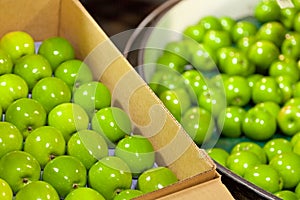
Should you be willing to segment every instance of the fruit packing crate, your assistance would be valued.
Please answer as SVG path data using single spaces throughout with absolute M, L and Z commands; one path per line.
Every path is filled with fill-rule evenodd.
M 216 170 L 216 166 L 212 160 L 203 149 L 199 149 L 174 118 L 167 110 L 153 92 L 109 39 L 105 33 L 81 4 L 78 0 L 43 0 L 39 1 L 29 0 L 20 0 L 16 1 L 2 0 L 0 3 L 1 12 L 0 13 L 1 24 L 0 31 L 0 37 L 10 31 L 20 30 L 25 31 L 32 35 L 35 41 L 40 41 L 53 36 L 60 36 L 64 37 L 71 42 L 75 49 L 77 58 L 83 60 L 91 67 L 95 79 L 100 81 L 106 85 L 110 90 L 112 95 L 112 105 L 117 106 L 125 110 L 129 115 L 134 126 L 133 132 L 146 136 L 153 145 L 156 151 L 156 164 L 160 166 L 168 166 L 177 176 L 179 181 L 175 184 L 137 198 L 138 199 L 197 199 L 201 198 L 206 199 L 234 199 L 226 187 L 221 181 L 221 177 Z

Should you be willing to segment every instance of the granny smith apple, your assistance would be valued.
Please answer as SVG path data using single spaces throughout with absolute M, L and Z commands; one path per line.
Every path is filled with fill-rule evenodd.
M 279 154 L 281 154 L 285 152 L 291 152 L 293 148 L 293 147 L 292 143 L 288 140 L 283 138 L 274 138 L 268 141 L 264 144 L 263 148 L 267 156 L 269 161 L 275 156 Z
M 245 142 L 240 142 L 235 145 L 232 147 L 231 152 L 232 153 L 243 151 L 249 151 L 255 154 L 260 160 L 262 164 L 266 164 L 267 162 L 267 155 L 265 151 L 261 146 L 254 142 L 250 141 L 243 141 Z
M 292 85 L 292 97 L 300 97 L 300 81 L 298 81 Z
M 250 85 L 251 91 L 256 82 L 262 78 L 264 76 L 261 74 L 255 73 L 253 74 L 252 74 L 246 77 L 246 78 L 248 82 L 249 87 Z
M 201 17 L 199 21 L 196 24 L 204 28 L 206 31 L 211 30 L 222 30 L 222 26 L 220 20 L 219 22 L 219 18 L 213 15 L 207 15 L 202 17 Z
M 90 169 L 91 166 L 96 162 L 102 158 L 108 156 L 108 147 L 104 138 L 98 133 L 92 130 L 91 130 L 85 129 L 87 130 L 80 130 L 72 135 L 69 140 L 67 144 L 67 154 L 76 157 L 83 163 L 86 168 L 86 169 Z
M 19 129 L 25 139 L 33 130 L 37 128 L 45 125 L 47 120 L 47 115 L 45 110 L 42 105 L 42 104 L 35 100 L 30 98 L 22 98 L 13 102 L 7 109 L 5 115 L 5 121 L 9 122 L 13 124 Z
M 293 200 L 297 200 L 298 198 L 298 197 L 293 191 L 289 190 L 280 190 L 282 191 L 275 192 L 274 195 L 279 198 L 282 199 Z
M 277 2 L 273 0 L 261 0 L 263 1 L 259 1 L 256 5 L 253 12 L 255 18 L 260 22 L 265 23 L 263 22 L 274 21 L 279 20 L 280 16 L 280 8 Z
M 289 30 L 292 30 L 293 28 L 294 22 L 294 18 L 297 12 L 298 12 L 297 8 L 293 7 L 286 7 L 281 9 L 279 21 Z
M 92 188 L 99 192 L 106 199 L 112 199 L 119 193 L 123 190 L 131 188 L 132 182 L 132 175 L 129 167 L 125 162 L 125 161 L 118 157 L 114 156 L 108 156 L 101 159 L 92 166 L 88 172 L 88 185 Z
M 15 197 L 15 200 L 35 199 L 44 200 L 49 200 L 47 199 L 56 200 L 60 200 L 58 193 L 56 191 L 53 186 L 48 183 L 47 182 L 38 180 L 31 183 L 19 190 Z
M 93 189 L 88 187 L 82 187 L 71 191 L 64 199 L 65 200 L 81 200 L 85 199 L 92 200 L 105 200 L 105 199 L 100 193 Z
M 19 130 L 14 124 L 7 122 L 5 122 L 1 121 L 0 124 L 0 158 L 10 151 L 18 150 L 22 150 L 23 146 L 23 136 Z
M 258 30 L 256 34 L 256 38 L 259 40 L 268 40 L 272 42 L 277 46 L 280 47 L 282 43 L 285 38 L 285 35 L 287 31 L 286 27 L 280 22 L 278 21 L 268 21 L 270 22 L 263 23 Z
M 152 144 L 151 143 L 147 138 L 141 135 L 132 135 L 124 138 L 120 140 L 116 146 L 115 151 L 115 156 L 119 157 L 125 161 L 128 165 L 133 175 L 133 177 L 137 177 L 143 172 L 153 167 L 155 162 L 155 151 Z
M 47 163 L 51 160 L 58 156 L 63 155 L 65 154 L 66 144 L 66 143 L 62 134 L 60 130 L 54 127 L 50 126 L 41 126 L 30 133 L 26 138 L 24 144 L 24 151 L 29 153 L 35 157 L 41 166 L 41 168 L 44 168 Z
M 222 135 L 226 137 L 234 138 L 238 138 L 239 137 L 243 134 L 242 129 L 242 123 L 244 119 L 246 112 L 247 111 L 243 108 L 238 106 L 227 106 L 216 119 L 218 129 L 220 130 Z
M 2 107 L 3 111 L 6 111 L 7 107 L 14 101 L 20 98 L 24 98 L 29 96 L 28 95 L 29 91 L 28 86 L 25 80 L 19 76 L 15 74 L 5 74 L 0 76 L 0 92 L 1 96 L 0 97 L 0 106 Z
M 295 31 L 289 31 L 285 36 L 284 42 L 283 40 L 280 50 L 281 49 L 282 54 L 290 57 L 295 59 L 299 59 L 300 57 L 300 49 L 299 45 L 300 41 L 300 33 Z
M 293 152 L 299 155 L 300 155 L 300 141 L 296 141 L 293 145 L 293 146 L 292 149 L 293 147 Z
M 77 88 L 84 83 L 91 82 L 93 79 L 93 75 L 91 70 L 89 66 L 81 60 L 77 59 L 73 59 L 65 61 L 58 66 L 54 73 L 54 76 L 63 80 L 69 86 L 72 91 L 74 89 L 72 88 Z
M 291 142 L 293 146 L 298 142 L 299 139 L 300 141 L 300 132 L 297 132 L 296 134 L 291 137 L 290 142 Z
M 270 113 L 263 109 L 256 107 L 251 107 L 246 113 L 244 119 L 242 123 L 242 128 L 244 135 L 245 135 L 251 139 L 257 140 L 261 140 L 261 141 L 269 139 L 276 133 L 277 128 L 277 124 L 276 117 L 275 117 Z
M 297 12 L 294 17 L 293 24 L 293 30 L 294 30 L 298 32 L 300 31 L 300 25 L 299 27 L 300 17 L 300 12 Z
M 247 53 L 251 45 L 257 41 L 257 37 L 256 39 L 255 35 L 251 35 L 249 36 L 244 36 L 239 39 L 236 43 L 236 47 L 242 51 L 242 52 Z
M 278 47 L 272 42 L 268 40 L 257 40 L 256 42 L 252 44 L 249 48 L 248 55 L 249 60 L 256 65 L 256 71 L 262 73 L 266 73 L 268 70 L 272 62 L 277 59 L 280 53 L 279 47 Z
M 10 186 L 13 191 L 13 193 L 17 193 L 20 189 L 34 181 L 36 181 L 40 179 L 41 168 L 37 160 L 30 154 L 26 152 L 22 151 L 13 151 L 4 155 L 0 160 L 0 178 L 4 179 Z
M 212 137 L 213 131 L 214 131 L 215 123 L 214 119 L 211 113 L 205 109 L 197 106 L 194 106 L 190 108 L 185 112 L 181 121 L 182 127 L 186 130 L 188 134 L 193 140 L 196 144 L 201 145 Z
M 111 94 L 107 86 L 100 82 L 96 81 L 94 81 L 90 82 L 84 83 L 74 90 L 73 101 L 78 104 L 82 106 L 86 111 L 88 114 L 91 119 L 95 113 L 96 112 L 102 108 L 111 106 Z
M 28 33 L 24 31 L 11 31 L 6 33 L 2 36 L 2 37 L 0 41 L 0 49 L 2 49 L 7 52 L 10 56 L 13 62 L 15 63 L 17 59 L 25 55 L 29 54 L 33 54 L 35 51 L 35 46 L 33 37 Z
M 146 193 L 152 192 L 163 188 L 178 182 L 178 179 L 175 173 L 168 168 L 167 167 L 159 166 L 161 167 L 157 167 L 149 169 L 143 172 L 139 177 L 137 183 L 137 189 L 138 189 L 143 192 Z
M 12 200 L 13 198 L 13 192 L 9 184 L 4 180 L 0 178 L 0 198 L 3 200 Z
M 62 80 L 58 78 L 54 77 L 45 77 L 38 81 L 34 86 L 32 90 L 32 99 L 34 99 L 38 101 L 42 104 L 48 114 L 55 106 L 56 106 L 60 104 L 70 102 L 71 100 L 71 91 L 67 84 Z
M 295 134 L 300 131 L 300 123 L 299 119 L 300 111 L 300 107 L 299 107 L 295 105 L 284 105 L 286 106 L 282 106 L 278 114 L 277 118 L 278 126 L 282 133 L 289 136 L 293 136 Z
M 187 40 L 177 40 L 175 41 L 171 41 L 166 44 L 165 43 L 164 49 L 164 53 L 165 55 L 172 54 L 179 57 L 178 59 L 180 59 L 182 63 L 181 65 L 183 66 L 187 64 L 188 63 L 189 55 L 187 49 L 187 44 L 186 46 Z
M 246 78 L 242 76 L 235 75 L 230 77 L 224 81 L 224 88 L 226 96 L 226 99 L 227 105 L 237 106 L 241 106 L 242 107 L 246 105 L 250 102 L 252 96 L 251 89 Z
M 13 65 L 14 65 L 12 60 L 9 54 L 3 50 L 1 48 L 0 51 L 0 75 L 10 73 L 12 73 L 13 69 Z
M 167 68 L 165 69 L 173 70 L 179 73 L 182 73 L 184 70 L 185 64 L 186 66 L 187 61 L 179 55 L 173 53 L 167 52 L 165 52 L 157 58 L 156 63 L 157 66 Z
M 213 147 L 213 148 L 206 149 L 207 154 L 215 161 L 224 166 L 225 168 L 226 166 L 226 162 L 229 155 L 229 154 L 230 153 L 225 150 L 221 148 L 217 147 Z
M 131 133 L 132 129 L 130 118 L 126 112 L 120 108 L 112 106 L 104 108 L 103 108 L 96 112 L 94 116 L 91 121 L 92 129 L 98 132 L 103 135 L 107 142 L 109 147 L 111 147 L 115 145 L 118 141 Z
M 167 90 L 163 92 L 159 95 L 160 100 L 162 101 L 165 106 L 171 113 L 175 118 L 177 121 L 181 121 L 182 116 L 185 111 L 191 106 L 191 98 L 189 95 L 188 91 L 183 89 L 184 88 L 180 88 L 172 90 Z
M 30 91 L 31 91 L 34 86 L 39 80 L 43 78 L 52 76 L 52 69 L 47 59 L 40 55 L 36 54 L 28 54 L 30 55 L 26 55 L 19 59 L 18 60 L 14 66 L 13 73 L 18 75 L 22 77 L 26 82 L 28 86 Z
M 229 16 L 222 16 L 218 17 L 222 27 L 222 31 L 223 30 L 230 32 L 231 31 L 233 26 L 236 24 L 236 20 L 233 17 Z
M 293 95 L 293 81 L 291 77 L 292 76 L 284 75 L 280 75 L 275 78 L 281 91 L 282 95 L 282 101 L 283 103 L 289 100 Z
M 54 36 L 46 39 L 42 41 L 41 45 L 39 46 L 38 53 L 39 54 L 45 57 L 49 62 L 51 66 L 53 71 L 55 71 L 58 66 L 65 61 L 70 60 L 75 58 L 75 51 L 73 46 L 72 45 L 66 38 L 58 36 Z
M 126 189 L 128 190 L 124 190 L 119 193 L 115 196 L 113 200 L 130 200 L 134 198 L 138 197 L 144 194 L 142 191 L 135 189 Z
M 263 76 L 253 85 L 252 90 L 252 99 L 255 104 L 262 102 L 268 101 L 272 101 L 278 104 L 281 104 L 283 101 L 283 97 L 282 92 L 276 80 L 276 78 L 269 76 Z
M 273 167 L 278 171 L 281 176 L 283 180 L 283 189 L 291 189 L 295 187 L 299 183 L 300 179 L 300 167 L 299 169 L 300 161 L 300 155 L 297 154 L 293 152 L 284 152 L 284 153 L 274 156 L 269 163 L 269 165 Z
M 261 102 L 256 104 L 255 107 L 262 108 L 260 109 L 265 109 L 266 111 L 270 113 L 275 117 L 277 118 L 277 116 L 281 108 L 282 107 L 278 104 L 272 101 L 264 101 L 266 102 Z
M 203 92 L 212 88 L 216 88 L 222 90 L 224 90 L 224 82 L 228 77 L 229 79 L 230 75 L 223 73 L 216 73 L 216 74 L 208 78 L 207 76 L 206 79 L 207 84 L 203 91 Z M 198 97 L 200 94 L 199 92 Z
M 48 113 L 48 125 L 55 127 L 61 131 L 63 135 L 66 142 L 68 142 L 68 141 L 71 136 L 71 135 L 80 130 L 87 129 L 89 126 L 89 118 L 87 114 L 83 108 L 79 105 L 74 103 L 68 102 L 70 103 L 63 103 L 56 106 Z
M 299 182 L 296 187 L 295 190 L 295 192 L 299 199 L 300 193 L 300 182 Z
M 183 36 L 186 40 L 186 38 L 194 40 L 199 43 L 203 41 L 203 37 L 206 31 L 204 27 L 202 26 L 200 26 L 196 24 L 191 24 L 193 25 L 188 25 L 183 31 Z
M 239 22 L 238 20 L 232 28 L 231 31 L 231 36 L 233 41 L 236 42 L 243 37 L 248 36 L 255 35 L 257 32 L 257 28 L 255 24 L 249 21 L 245 20 L 240 20 Z
M 270 66 L 268 74 L 273 77 L 279 76 L 283 75 L 288 76 L 292 79 L 293 83 L 298 81 L 300 76 L 300 72 L 298 68 L 298 65 L 295 59 L 285 56 L 281 55 L 279 59 L 274 61 Z
M 300 105 L 300 97 L 293 97 L 291 98 L 282 105 L 284 106 L 294 106 L 299 107 Z
M 213 51 L 217 50 L 222 47 L 231 46 L 232 42 L 230 33 L 228 31 L 222 30 L 209 30 L 204 34 L 203 38 L 203 42 L 202 43 L 206 45 L 212 49 Z
M 42 180 L 52 185 L 55 189 L 61 198 L 63 198 L 69 193 L 73 190 L 80 187 L 85 187 L 87 182 L 87 171 L 86 169 L 80 160 L 75 157 L 68 155 L 63 155 L 55 158 L 47 163 L 43 171 L 42 178 Z
M 283 182 L 282 178 L 275 168 L 274 169 L 271 165 L 263 164 L 259 164 L 247 170 L 244 175 L 244 178 L 248 181 L 265 190 L 271 193 L 273 193 L 277 192 L 281 190 L 283 186 Z
M 256 154 L 252 152 L 248 151 L 237 151 L 239 152 L 234 152 L 229 155 L 227 159 L 226 165 L 230 170 L 238 175 L 243 177 L 246 171 L 255 166 L 259 164 L 262 164 L 260 160 Z

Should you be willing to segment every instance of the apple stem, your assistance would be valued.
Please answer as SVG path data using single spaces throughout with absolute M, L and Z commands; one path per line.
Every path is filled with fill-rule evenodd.
M 23 181 L 22 182 L 26 184 L 26 182 L 27 184 L 29 180 L 27 178 L 23 178 Z
M 76 189 L 79 187 L 78 184 L 73 184 L 73 187 L 71 188 Z
M 27 132 L 30 132 L 34 129 L 33 128 L 32 126 L 28 126 L 27 130 L 29 131 Z
M 53 160 L 56 156 L 52 154 L 51 154 L 49 158 L 51 159 L 49 160 Z

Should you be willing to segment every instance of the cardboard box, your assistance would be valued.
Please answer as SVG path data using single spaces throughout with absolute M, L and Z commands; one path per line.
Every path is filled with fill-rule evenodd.
M 75 48 L 77 58 L 81 59 L 86 61 L 92 69 L 96 78 L 108 86 L 112 94 L 112 105 L 121 107 L 128 113 L 134 126 L 134 132 L 147 136 L 152 143 L 157 153 L 157 158 L 156 162 L 158 165 L 167 166 L 175 172 L 180 181 L 175 184 L 157 191 L 148 194 L 138 199 L 174 199 L 193 198 L 214 199 L 218 198 L 227 199 L 232 199 L 231 195 L 226 188 L 221 182 L 214 163 L 209 157 L 204 150 L 198 148 L 156 96 L 109 39 L 103 31 L 84 8 L 78 0 L 42 0 L 38 1 L 30 0 L 19 0 L 15 1 L 5 0 L 1 0 L 0 3 L 1 12 L 0 13 L 1 24 L 0 29 L 0 37 L 8 31 L 19 30 L 26 31 L 34 37 L 35 41 L 41 41 L 49 37 L 58 35 L 66 38 L 72 43 Z

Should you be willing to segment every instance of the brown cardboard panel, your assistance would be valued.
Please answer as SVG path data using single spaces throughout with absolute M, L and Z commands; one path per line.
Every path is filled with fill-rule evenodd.
M 53 35 L 57 35 L 59 16 L 60 0 L 44 0 L 40 1 L 22 0 L 15 1 L 7 0 L 0 0 L 0 9 L 6 12 L 0 12 L 0 36 L 7 32 L 11 31 L 20 30 L 26 31 L 32 35 L 37 42 L 43 39 Z

